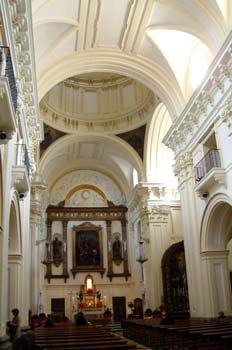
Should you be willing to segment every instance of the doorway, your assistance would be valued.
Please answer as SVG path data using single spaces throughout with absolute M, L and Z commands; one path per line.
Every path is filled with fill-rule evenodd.
M 126 298 L 124 297 L 114 297 L 112 298 L 113 304 L 113 308 L 114 320 L 115 322 L 119 322 L 126 319 Z
M 51 310 L 53 319 L 55 322 L 59 322 L 60 321 L 64 318 L 65 314 L 65 299 L 63 298 L 52 298 L 51 301 Z

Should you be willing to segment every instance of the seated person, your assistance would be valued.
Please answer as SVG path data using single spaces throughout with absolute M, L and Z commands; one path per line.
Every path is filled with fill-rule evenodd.
M 42 326 L 43 324 L 44 326 L 45 321 L 46 323 L 47 318 L 45 314 L 46 313 L 40 313 L 39 316 L 39 320 Z
M 49 315 L 48 314 L 47 319 L 44 324 L 44 326 L 45 328 L 54 327 L 54 323 L 52 319 L 51 320 L 51 315 Z
M 226 318 L 226 316 L 225 316 L 223 311 L 219 311 L 218 315 L 218 319 Z
M 40 319 L 38 315 L 36 314 L 32 316 L 31 323 L 31 328 L 34 329 L 36 327 L 40 327 L 41 325 Z
M 78 325 L 87 325 L 88 323 L 85 317 L 84 316 L 83 312 L 78 312 L 76 316 L 75 317 L 75 324 Z
M 170 325 L 175 323 L 175 321 L 173 317 L 170 309 L 168 308 L 166 308 L 166 312 L 165 316 L 160 322 L 161 325 Z

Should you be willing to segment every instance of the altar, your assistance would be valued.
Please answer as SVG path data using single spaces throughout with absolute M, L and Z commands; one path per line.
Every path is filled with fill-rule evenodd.
M 96 291 L 96 287 L 93 283 L 93 278 L 91 275 L 87 275 L 85 279 L 85 285 L 81 286 L 81 288 L 79 294 L 79 301 L 78 306 L 77 308 L 78 312 L 83 312 L 86 316 L 89 315 L 93 315 L 98 316 L 99 319 L 104 312 L 104 305 L 101 299 L 101 293 L 98 291 Z
M 103 318 L 104 310 L 88 310 L 82 311 L 84 310 L 79 310 L 79 311 L 72 314 L 72 320 L 74 324 L 75 322 L 75 317 L 80 311 L 83 312 L 83 313 L 87 320 L 90 320 L 101 319 Z

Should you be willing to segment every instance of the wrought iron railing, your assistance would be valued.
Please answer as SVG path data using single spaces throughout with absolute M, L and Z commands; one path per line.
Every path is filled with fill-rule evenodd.
M 30 163 L 27 148 L 25 144 L 16 144 L 16 165 L 20 166 L 24 165 L 26 167 L 27 171 L 28 177 L 30 176 Z
M 9 47 L 5 46 L 0 46 L 0 75 L 2 76 L 6 76 L 8 79 L 11 92 L 12 101 L 13 103 L 14 109 L 16 112 L 17 104 L 17 94 L 18 96 L 17 90 L 14 72 L 12 63 L 10 50 Z
M 212 168 L 219 167 L 221 167 L 221 165 L 219 153 L 217 149 L 210 149 L 206 154 L 197 164 L 194 168 L 195 174 L 195 181 L 197 185 Z

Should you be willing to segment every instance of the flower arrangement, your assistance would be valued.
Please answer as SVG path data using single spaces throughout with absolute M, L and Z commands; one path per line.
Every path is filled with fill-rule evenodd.
M 86 304 L 81 301 L 78 303 L 78 308 L 81 308 L 86 307 Z
M 152 315 L 153 314 L 151 309 L 149 308 L 148 307 L 145 311 L 145 316 L 147 317 L 151 317 Z
M 103 302 L 100 300 L 98 300 L 96 304 L 96 306 L 100 308 L 101 307 L 103 307 Z
M 92 288 L 88 288 L 87 291 L 88 295 L 89 294 L 93 293 L 93 289 Z
M 163 316 L 165 313 L 165 308 L 164 304 L 161 304 L 160 306 L 153 311 L 153 318 L 159 318 L 163 317 Z

